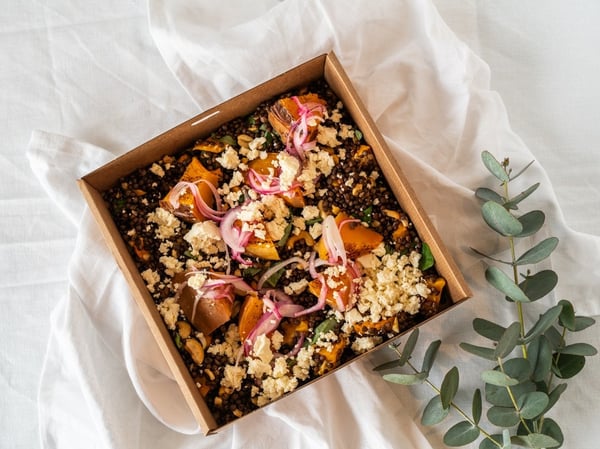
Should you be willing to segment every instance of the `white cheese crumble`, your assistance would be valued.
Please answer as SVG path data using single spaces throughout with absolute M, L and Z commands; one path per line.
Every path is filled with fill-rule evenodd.
M 378 336 L 366 336 L 364 337 L 358 337 L 352 344 L 351 348 L 355 353 L 360 354 L 368 351 L 372 349 L 382 341 L 382 338 Z
M 155 290 L 154 286 L 160 281 L 160 277 L 157 272 L 151 269 L 147 269 L 141 273 L 142 278 L 143 278 L 146 283 L 147 288 L 150 293 L 153 293 Z
M 293 282 L 288 285 L 284 287 L 284 292 L 289 295 L 296 295 L 301 293 L 305 290 L 308 285 L 308 280 L 306 279 L 301 279 L 301 280 L 294 282 Z
M 157 307 L 159 312 L 162 316 L 164 321 L 168 328 L 172 330 L 175 329 L 175 324 L 177 320 L 179 312 L 180 307 L 174 298 L 169 298 L 157 305 Z
M 223 376 L 221 383 L 222 387 L 236 391 L 240 390 L 242 386 L 242 382 L 246 375 L 246 371 L 244 367 L 240 366 L 232 365 L 226 365 L 224 369 Z
M 327 127 L 319 124 L 318 129 L 317 142 L 322 145 L 328 146 L 333 148 L 342 144 L 337 139 L 337 130 L 332 127 Z
M 190 230 L 185 234 L 184 239 L 186 241 L 190 244 L 192 255 L 196 256 L 202 253 L 209 255 L 213 255 L 226 250 L 225 244 L 221 236 L 220 231 L 216 223 L 210 220 L 206 220 L 204 221 L 195 223 Z
M 155 234 L 158 239 L 163 240 L 172 237 L 179 229 L 181 224 L 180 220 L 167 210 L 160 207 L 155 209 L 155 211 L 148 214 L 146 222 L 158 225 L 157 229 L 155 230 Z
M 217 157 L 216 160 L 222 166 L 227 169 L 236 170 L 240 164 L 240 161 L 238 153 L 233 147 L 227 146 L 225 150 L 220 157 Z
M 277 158 L 281 170 L 279 176 L 281 190 L 286 191 L 290 189 L 295 179 L 300 168 L 300 161 L 295 157 L 291 155 L 285 151 L 281 151 L 283 152 L 278 153 Z

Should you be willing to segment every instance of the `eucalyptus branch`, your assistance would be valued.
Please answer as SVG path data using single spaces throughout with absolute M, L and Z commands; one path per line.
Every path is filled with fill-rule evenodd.
M 558 423 L 545 415 L 556 404 L 568 384 L 564 383 L 553 386 L 555 379 L 569 380 L 584 368 L 586 357 L 597 355 L 597 350 L 588 343 L 567 344 L 567 333 L 581 331 L 596 323 L 591 317 L 576 316 L 572 303 L 564 299 L 544 311 L 534 323 L 525 323 L 524 307 L 548 295 L 557 286 L 558 276 L 552 269 L 533 272 L 529 268 L 520 274 L 520 267 L 533 266 L 550 256 L 560 241 L 554 237 L 544 239 L 522 254 L 517 254 L 517 239 L 534 235 L 544 226 L 545 216 L 542 211 L 535 210 L 518 215 L 519 205 L 539 187 L 539 183 L 533 184 L 514 197 L 510 197 L 509 184 L 524 173 L 532 162 L 513 175 L 508 158 L 499 163 L 489 152 L 482 152 L 482 160 L 486 168 L 500 183 L 502 195 L 486 187 L 479 187 L 474 194 L 482 201 L 482 218 L 491 229 L 508 240 L 511 261 L 500 260 L 474 248 L 473 252 L 493 262 L 511 266 L 512 271 L 509 275 L 496 266 L 489 266 L 485 272 L 486 281 L 502 295 L 500 304 L 515 303 L 518 320 L 506 326 L 480 317 L 473 319 L 473 328 L 477 334 L 491 341 L 491 346 L 480 346 L 467 343 L 459 344 L 463 350 L 496 364 L 493 368 L 482 372 L 481 377 L 484 382 L 488 421 L 502 430 L 494 434 L 485 431 L 479 424 L 483 408 L 482 394 L 478 387 L 473 393 L 471 416 L 453 400 L 458 390 L 459 371 L 456 366 L 447 372 L 439 388 L 429 381 L 428 377 L 441 342 L 437 339 L 427 347 L 420 370 L 409 361 L 418 339 L 418 327 L 409 336 L 401 352 L 396 345 L 391 345 L 399 358 L 374 368 L 378 370 L 391 370 L 407 365 L 414 371 L 409 374 L 393 372 L 382 376 L 388 381 L 406 385 L 426 383 L 436 394 L 423 410 L 422 423 L 428 425 L 440 424 L 453 408 L 464 420 L 451 427 L 444 435 L 444 443 L 449 446 L 459 446 L 468 444 L 484 436 L 479 449 L 510 449 L 512 444 L 534 448 L 559 448 L 563 443 L 563 435 Z M 512 355 L 519 346 L 521 357 Z

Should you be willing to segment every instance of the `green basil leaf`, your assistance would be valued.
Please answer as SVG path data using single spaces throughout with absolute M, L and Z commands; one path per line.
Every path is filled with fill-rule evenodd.
M 419 264 L 419 270 L 424 271 L 434 266 L 435 262 L 433 255 L 430 248 L 428 244 L 422 241 L 422 245 L 421 258 Z

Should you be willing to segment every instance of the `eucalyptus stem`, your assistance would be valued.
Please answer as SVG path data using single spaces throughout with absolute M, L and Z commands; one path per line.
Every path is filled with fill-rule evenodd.
M 521 414 L 521 412 L 510 386 L 506 386 L 507 392 L 512 403 L 519 417 L 520 422 L 521 422 L 526 430 L 530 433 L 532 433 L 531 429 L 529 427 L 524 419 Z M 501 358 L 497 359 L 501 372 L 505 374 L 503 363 Z
M 519 285 L 519 277 L 516 263 L 516 255 L 514 238 L 511 236 L 508 238 L 510 247 L 512 263 L 513 275 L 513 279 L 515 284 Z M 521 339 L 525 339 L 525 329 L 523 309 L 521 302 L 516 302 L 518 317 L 520 325 L 520 331 Z M 505 181 L 503 184 L 504 192 L 504 200 L 508 202 L 509 200 L 509 192 L 508 187 L 509 181 Z M 521 347 L 523 358 L 528 359 L 528 354 L 526 344 L 522 342 Z

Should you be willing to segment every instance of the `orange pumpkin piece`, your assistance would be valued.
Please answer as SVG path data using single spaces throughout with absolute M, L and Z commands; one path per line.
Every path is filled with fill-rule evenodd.
M 263 313 L 263 301 L 255 294 L 248 294 L 245 298 L 240 309 L 240 312 L 238 321 L 238 325 L 241 341 L 244 341 L 256 325 Z
M 279 135 L 282 141 L 286 143 L 293 122 L 297 121 L 300 117 L 298 105 L 290 96 L 279 100 L 270 107 L 268 113 L 268 118 L 269 122 L 273 128 Z M 326 102 L 317 95 L 313 93 L 307 94 L 296 97 L 301 104 L 316 103 L 326 106 Z M 309 123 L 307 129 L 307 135 L 306 140 L 311 141 L 315 139 L 318 131 L 318 123 L 316 120 L 315 123 Z M 315 115 L 322 118 L 321 112 L 314 111 Z
M 354 331 L 361 336 L 380 335 L 389 332 L 393 329 L 395 319 L 397 322 L 397 317 L 393 316 L 386 319 L 381 320 L 376 323 L 368 320 L 356 323 L 353 326 Z
M 248 165 L 249 169 L 253 169 L 255 171 L 259 174 L 266 176 L 270 174 L 274 174 L 276 170 L 276 166 L 272 163 L 277 160 L 278 153 L 270 152 L 272 153 L 267 153 L 266 159 L 257 158 L 249 162 Z
M 383 240 L 383 236 L 376 231 L 363 225 L 361 222 L 350 222 L 343 225 L 340 231 L 341 238 L 348 256 L 351 259 L 355 259 L 363 255 L 368 253 L 377 247 Z M 327 250 L 322 237 L 317 244 L 316 249 L 321 259 L 327 260 L 328 256 Z M 340 211 L 335 218 L 336 224 L 339 226 L 343 221 L 351 218 L 345 213 Z
M 221 153 L 225 148 L 225 144 L 214 138 L 210 138 L 202 142 L 198 142 L 194 145 L 193 150 L 200 151 L 204 151 L 214 153 Z
M 288 320 L 290 321 L 283 321 L 281 327 L 283 331 L 283 343 L 289 346 L 293 345 L 298 334 L 305 332 L 308 332 L 308 320 L 300 318 L 302 319 Z
M 430 301 L 439 304 L 441 297 L 442 292 L 444 287 L 445 287 L 446 283 L 445 279 L 441 277 L 435 277 L 431 276 L 426 278 L 426 285 L 430 288 L 431 292 L 427 297 L 427 301 Z
M 280 260 L 280 256 L 274 243 L 270 240 L 259 240 L 253 241 L 251 240 L 248 244 L 245 249 L 245 253 L 262 259 L 269 260 Z
M 323 357 L 323 361 L 316 371 L 317 375 L 321 375 L 333 369 L 339 365 L 343 351 L 347 345 L 347 340 L 345 336 L 339 335 L 337 341 L 332 344 L 331 349 L 329 349 L 322 347 L 317 350 L 317 354 Z
M 352 301 L 352 277 L 347 271 L 335 276 L 324 273 L 325 282 L 327 283 L 328 288 L 326 296 L 326 304 L 335 309 L 343 311 L 348 310 L 349 307 Z M 308 288 L 311 293 L 317 297 L 319 297 L 322 286 L 321 281 L 317 278 L 309 282 Z M 338 307 L 338 297 L 343 306 L 343 310 Z M 335 288 L 331 286 L 335 284 Z
M 178 208 L 174 209 L 171 203 L 173 192 L 173 188 L 160 202 L 160 206 L 170 211 L 175 215 L 186 221 L 193 222 L 202 221 L 206 219 L 203 215 L 197 208 L 194 202 L 193 194 L 186 188 L 178 198 L 179 204 Z M 180 180 L 193 183 L 203 180 L 207 181 L 215 188 L 219 185 L 222 174 L 220 169 L 210 171 L 204 167 L 200 161 L 194 157 L 188 165 Z M 204 183 L 197 184 L 200 195 L 206 204 L 212 208 L 214 205 L 214 197 L 212 191 L 209 186 Z

